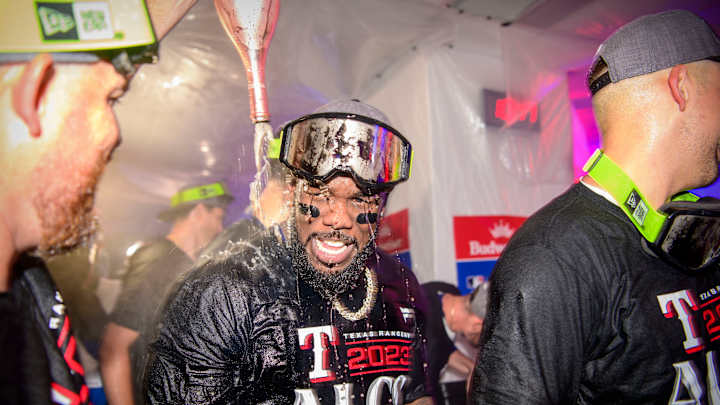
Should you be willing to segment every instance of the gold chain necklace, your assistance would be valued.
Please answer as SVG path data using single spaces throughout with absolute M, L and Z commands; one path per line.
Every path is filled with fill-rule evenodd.
M 365 270 L 366 282 L 366 294 L 363 300 L 362 306 L 357 311 L 352 312 L 343 304 L 339 301 L 338 297 L 334 298 L 332 302 L 333 304 L 333 308 L 344 318 L 351 321 L 357 321 L 366 318 L 369 314 L 375 303 L 377 292 L 378 291 L 376 274 L 366 266 Z

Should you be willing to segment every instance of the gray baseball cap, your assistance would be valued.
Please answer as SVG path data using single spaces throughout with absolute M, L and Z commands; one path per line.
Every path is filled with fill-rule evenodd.
M 613 33 L 598 49 L 593 59 L 591 73 L 602 58 L 608 68 L 608 72 L 595 79 L 588 87 L 593 95 L 608 84 L 618 82 L 625 79 L 651 73 L 677 65 L 712 58 L 720 58 L 720 41 L 708 24 L 698 16 L 686 10 L 671 10 L 638 18 L 623 26 Z

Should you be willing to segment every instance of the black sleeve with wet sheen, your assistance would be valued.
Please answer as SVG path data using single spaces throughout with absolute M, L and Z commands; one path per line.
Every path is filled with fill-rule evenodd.
M 590 336 L 593 323 L 592 290 L 582 278 L 582 272 L 563 262 L 549 249 L 535 244 L 514 249 L 500 259 L 492 274 L 489 311 L 485 320 L 481 344 L 472 378 L 470 396 L 472 404 L 547 404 L 574 403 L 582 374 L 586 336 Z

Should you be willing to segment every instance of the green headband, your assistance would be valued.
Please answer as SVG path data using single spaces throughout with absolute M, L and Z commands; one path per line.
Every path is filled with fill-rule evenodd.
M 621 168 L 598 148 L 584 165 L 583 170 L 602 187 L 611 194 L 620 207 L 630 219 L 646 240 L 652 243 L 656 240 L 667 217 L 666 215 L 653 209 L 631 179 L 623 172 Z M 673 197 L 672 201 L 697 201 L 700 197 L 688 192 L 684 192 Z
M 191 202 L 224 196 L 229 196 L 228 191 L 221 182 L 211 183 L 212 184 L 203 185 L 182 190 L 174 195 L 171 200 L 171 207 L 175 207 L 183 203 Z

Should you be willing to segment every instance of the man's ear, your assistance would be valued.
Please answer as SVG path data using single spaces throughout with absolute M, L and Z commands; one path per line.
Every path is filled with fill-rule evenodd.
M 689 92 L 688 91 L 688 74 L 687 67 L 683 64 L 674 66 L 671 70 L 668 78 L 668 82 L 673 98 L 678 106 L 680 111 L 684 111 L 687 105 Z
M 38 106 L 45 89 L 45 85 L 53 73 L 53 62 L 52 57 L 48 54 L 37 54 L 31 61 L 26 64 L 20 77 L 13 87 L 12 92 L 12 103 L 14 112 L 24 121 L 32 137 L 39 137 L 41 134 L 41 127 L 38 115 Z
M 208 210 L 203 203 L 197 203 L 191 210 L 188 216 L 190 219 L 190 217 L 195 219 L 200 218 L 206 214 Z

